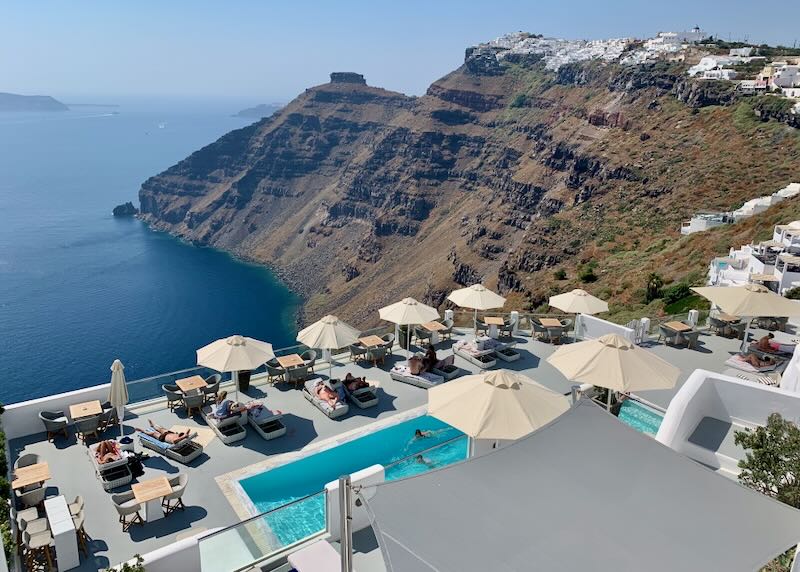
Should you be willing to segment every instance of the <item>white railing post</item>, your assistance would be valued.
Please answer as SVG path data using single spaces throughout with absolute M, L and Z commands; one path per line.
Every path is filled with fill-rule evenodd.
M 688 320 L 687 320 L 692 327 L 698 326 L 697 325 L 699 321 L 699 311 L 695 309 L 693 309 L 688 312 Z
M 641 342 L 648 340 L 651 325 L 651 321 L 649 317 L 644 317 L 640 319 L 641 329 Z
M 512 325 L 512 335 L 515 336 L 519 333 L 519 312 L 515 310 L 510 312 L 510 321 Z
M 454 311 L 451 309 L 446 309 L 444 312 L 444 319 L 447 320 L 454 320 Z

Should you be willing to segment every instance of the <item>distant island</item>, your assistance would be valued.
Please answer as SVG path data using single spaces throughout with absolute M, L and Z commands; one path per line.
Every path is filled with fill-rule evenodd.
M 268 104 L 260 104 L 256 106 L 244 109 L 235 114 L 234 117 L 254 118 L 258 119 L 269 116 L 283 107 L 283 104 L 275 103 Z
M 0 92 L 0 112 L 50 111 L 68 111 L 69 109 L 66 105 L 50 96 L 32 95 L 24 95 Z

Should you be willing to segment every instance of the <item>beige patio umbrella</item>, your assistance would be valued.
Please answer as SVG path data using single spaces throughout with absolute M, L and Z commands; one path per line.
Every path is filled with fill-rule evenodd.
M 333 315 L 328 315 L 309 326 L 300 331 L 297 336 L 297 341 L 311 348 L 319 348 L 327 351 L 340 349 L 355 343 L 358 339 L 360 332 L 337 317 Z M 329 368 L 329 378 L 332 370 L 332 359 L 329 354 L 328 358 Z
M 417 301 L 413 298 L 408 297 L 400 301 L 380 309 L 379 314 L 381 319 L 400 325 L 416 325 L 439 319 L 439 312 L 434 308 Z M 410 356 L 410 349 L 411 329 L 408 328 L 407 352 Z
M 771 291 L 762 285 L 754 284 L 747 284 L 742 286 L 718 287 L 696 287 L 691 289 L 710 301 L 721 309 L 725 313 L 744 318 L 747 324 L 742 346 L 743 350 L 747 345 L 751 319 L 757 317 L 800 317 L 800 303 L 790 300 Z
M 234 335 L 226 338 L 219 339 L 201 348 L 196 351 L 198 365 L 208 367 L 219 372 L 232 372 L 232 376 L 235 386 L 236 396 L 238 400 L 238 371 L 256 369 L 274 357 L 271 344 L 251 338 L 238 335 Z
M 532 379 L 518 373 L 507 370 L 497 370 L 464 377 L 430 389 L 428 393 L 428 413 L 473 438 L 496 440 L 515 440 L 521 438 L 558 417 L 571 407 L 568 398 L 541 385 Z
M 109 397 L 108 399 L 112 407 L 116 408 L 120 426 L 120 436 L 122 436 L 122 422 L 124 417 L 125 409 L 129 399 L 123 364 L 119 359 L 115 359 L 111 366 L 111 376 Z
M 548 302 L 550 306 L 568 313 L 576 314 L 575 334 L 576 338 L 581 332 L 579 320 L 581 314 L 593 315 L 599 313 L 606 312 L 609 310 L 608 303 L 590 294 L 582 289 L 574 289 L 569 292 L 550 297 Z
M 477 314 L 478 310 L 486 310 L 500 308 L 504 306 L 506 299 L 492 291 L 487 289 L 479 283 L 471 286 L 453 291 L 447 298 L 460 307 L 474 309 L 474 323 L 477 323 Z
M 667 389 L 674 387 L 680 374 L 679 369 L 651 352 L 637 346 L 618 334 L 607 334 L 599 338 L 562 346 L 545 360 L 552 365 L 571 381 L 588 384 L 609 389 L 607 406 L 610 410 L 611 390 L 625 392 L 646 390 Z

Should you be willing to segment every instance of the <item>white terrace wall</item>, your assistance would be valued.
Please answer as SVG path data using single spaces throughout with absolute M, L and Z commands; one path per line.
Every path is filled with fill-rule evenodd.
M 623 326 L 592 316 L 580 313 L 579 317 L 580 329 L 579 336 L 583 339 L 596 339 L 606 334 L 615 333 L 627 339 L 635 344 L 635 333 L 633 329 Z
M 88 401 L 99 400 L 103 402 L 108 399 L 110 383 L 104 384 L 9 405 L 5 406 L 5 412 L 2 417 L 2 423 L 7 439 L 13 439 L 43 432 L 44 428 L 42 423 L 38 416 L 39 411 L 62 411 L 68 415 L 69 406 L 75 404 Z

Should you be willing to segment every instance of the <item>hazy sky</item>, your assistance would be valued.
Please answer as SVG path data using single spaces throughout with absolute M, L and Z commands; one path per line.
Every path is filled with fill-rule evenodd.
M 232 98 L 266 102 L 288 100 L 307 87 L 326 82 L 330 71 L 354 71 L 364 73 L 369 83 L 410 94 L 422 94 L 430 83 L 461 64 L 465 47 L 517 29 L 568 38 L 647 37 L 663 30 L 683 30 L 697 25 L 716 35 L 769 43 L 800 44 L 800 0 L 708 0 L 634 1 L 560 0 L 519 2 L 483 0 L 320 1 L 179 0 L 81 1 L 51 0 L 0 0 L 0 91 L 52 95 L 65 99 L 147 95 L 207 98 Z

